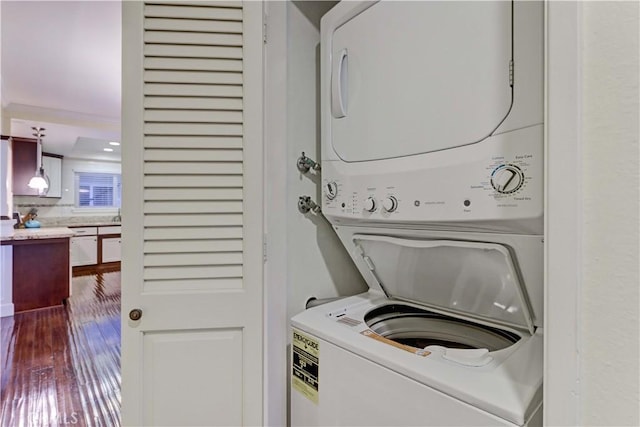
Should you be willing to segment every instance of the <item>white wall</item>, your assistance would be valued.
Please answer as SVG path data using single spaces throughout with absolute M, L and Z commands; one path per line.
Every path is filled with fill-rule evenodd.
M 0 143 L 0 215 L 5 216 L 12 217 L 12 202 L 11 187 L 12 183 L 11 179 L 11 172 L 10 149 L 8 140 L 2 140 Z
M 13 315 L 14 311 L 14 307 L 12 301 L 12 277 L 13 273 L 12 268 L 13 256 L 12 251 L 13 247 L 9 245 L 4 246 L 0 246 L 0 317 Z M 5 216 L 12 217 L 11 182 L 10 148 L 7 140 L 0 141 L 0 215 Z M 3 104 L 2 99 L 1 52 L 0 53 L 0 104 Z M 0 131 L 3 131 L 3 123 L 2 105 L 0 105 Z M 3 221 L 2 228 L 9 227 L 12 221 Z M 1 16 L 1 4 L 0 6 L 0 18 Z
M 355 294 L 366 290 L 366 285 L 327 220 L 321 215 L 298 213 L 297 204 L 299 195 L 308 195 L 320 205 L 322 194 L 319 183 L 320 175 L 311 171 L 305 174 L 299 172 L 294 164 L 302 151 L 315 160 L 320 162 L 319 47 L 320 40 L 319 19 L 333 4 L 329 2 L 296 1 L 287 3 L 287 28 L 288 32 L 287 65 L 287 143 L 286 162 L 283 166 L 287 172 L 287 207 L 285 211 L 287 228 L 288 280 L 288 318 L 303 310 L 308 297 L 325 298 Z
M 11 316 L 14 312 L 14 307 L 12 301 L 12 278 L 13 246 L 9 245 L 4 245 L 0 247 L 0 317 Z M 10 149 L 8 140 L 1 140 L 0 145 L 0 215 L 12 218 L 11 177 Z M 2 229 L 11 229 L 14 222 L 11 220 L 1 220 L 1 225 Z
M 639 197 L 640 192 L 639 159 L 639 49 L 639 2 L 584 2 L 583 7 L 583 122 L 582 130 L 583 163 L 583 247 L 582 294 L 580 298 L 579 348 L 581 369 L 580 408 L 581 425 L 640 425 L 639 388 L 640 377 L 639 258 Z
M 309 195 L 318 203 L 321 196 L 317 178 L 311 173 L 304 175 L 298 172 L 295 163 L 302 150 L 315 160 L 320 160 L 318 50 L 320 17 L 335 3 L 310 1 L 294 2 L 271 1 L 265 4 L 268 17 L 266 53 L 266 111 L 265 123 L 266 145 L 266 199 L 267 261 L 265 265 L 266 290 L 265 301 L 265 425 L 286 425 L 289 363 L 289 320 L 291 316 L 303 310 L 307 299 L 313 296 L 321 298 L 358 293 L 367 289 L 329 224 L 321 216 L 303 215 L 296 210 L 299 195 Z
M 41 219 L 55 217 L 86 216 L 114 215 L 117 213 L 117 209 L 110 208 L 106 209 L 80 208 L 75 207 L 75 181 L 74 172 L 85 172 L 121 173 L 121 164 L 118 162 L 108 162 L 104 161 L 63 158 L 62 165 L 62 198 L 45 198 L 26 196 L 14 196 L 14 209 L 19 210 L 22 215 L 26 214 L 32 206 L 38 208 L 38 217 Z

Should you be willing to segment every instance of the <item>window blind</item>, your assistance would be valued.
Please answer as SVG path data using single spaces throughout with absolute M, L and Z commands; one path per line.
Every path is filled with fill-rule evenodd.
M 76 205 L 79 207 L 120 207 L 121 183 L 121 177 L 119 174 L 76 172 L 76 185 L 77 201 Z

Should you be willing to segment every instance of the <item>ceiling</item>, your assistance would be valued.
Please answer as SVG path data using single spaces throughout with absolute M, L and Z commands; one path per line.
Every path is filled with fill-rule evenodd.
M 15 136 L 32 137 L 32 125 L 46 128 L 43 146 L 45 151 L 70 157 L 112 160 L 120 160 L 119 148 L 108 144 L 109 141 L 120 141 L 121 67 L 121 1 L 13 1 L 1 0 L 1 63 L 3 116 L 11 116 L 11 134 Z M 104 152 L 103 148 L 117 148 L 112 152 Z

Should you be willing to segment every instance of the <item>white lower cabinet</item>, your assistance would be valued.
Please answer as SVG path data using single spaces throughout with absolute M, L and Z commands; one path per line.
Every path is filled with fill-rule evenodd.
M 121 230 L 120 226 L 100 226 L 98 227 L 79 227 L 73 228 L 76 236 L 71 238 L 71 264 L 73 267 L 80 266 L 99 265 L 105 263 L 121 262 Z
M 121 261 L 121 241 L 120 237 L 114 237 L 110 238 L 102 238 L 102 263 L 113 262 L 117 262 Z
M 98 261 L 97 243 L 97 236 L 87 236 L 71 237 L 71 265 L 74 266 L 95 265 Z

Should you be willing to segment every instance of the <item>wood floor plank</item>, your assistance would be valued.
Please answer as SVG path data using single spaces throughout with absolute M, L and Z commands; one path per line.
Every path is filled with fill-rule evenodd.
M 57 423 L 58 409 L 53 366 L 40 369 L 32 369 L 30 373 L 29 396 L 27 410 L 28 425 L 39 426 L 45 426 Z
M 116 427 L 120 425 L 120 326 L 120 271 L 73 277 L 72 292 L 68 305 L 22 313 L 3 319 L 0 328 L 0 360 L 1 378 L 0 427 L 63 425 Z
M 33 363 L 34 370 L 35 369 L 53 368 L 52 337 L 52 325 L 50 320 L 53 313 L 52 313 L 50 309 L 44 309 L 33 311 L 34 317 L 33 321 L 35 325 L 36 335 L 34 340 Z
M 0 319 L 0 354 L 2 357 L 0 360 L 0 389 L 4 391 L 7 385 L 12 367 L 13 358 L 10 356 L 9 351 L 12 339 L 12 334 L 15 322 L 12 316 Z

